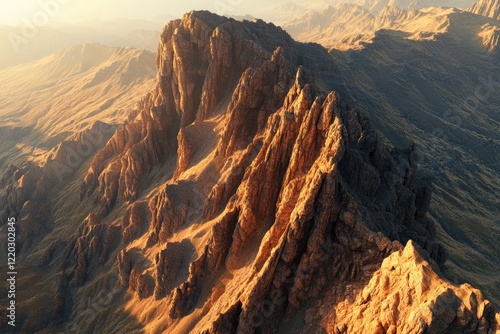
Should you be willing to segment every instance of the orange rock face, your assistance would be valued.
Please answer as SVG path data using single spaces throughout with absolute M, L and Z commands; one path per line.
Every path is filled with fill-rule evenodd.
M 121 281 L 141 299 L 148 298 L 167 303 L 166 325 L 155 330 L 171 332 L 181 331 L 175 324 L 187 318 L 194 322 L 193 333 L 272 333 L 292 329 L 298 333 L 390 333 L 415 333 L 452 331 L 491 332 L 495 326 L 492 306 L 468 285 L 456 287 L 439 277 L 437 265 L 443 265 L 446 255 L 442 246 L 434 242 L 434 225 L 426 216 L 432 192 L 429 180 L 418 174 L 414 149 L 392 149 L 371 125 L 367 117 L 346 105 L 336 93 L 325 91 L 315 79 L 315 71 L 334 68 L 334 64 L 321 59 L 321 52 L 298 45 L 280 29 L 260 21 L 243 23 L 202 12 L 194 12 L 166 26 L 158 48 L 157 63 L 159 75 L 157 88 L 143 100 L 137 117 L 117 131 L 106 147 L 96 155 L 82 188 L 88 195 L 98 188 L 97 197 L 108 212 L 118 200 L 134 201 L 149 184 L 143 180 L 158 165 L 173 172 L 168 181 L 148 197 L 149 205 L 133 204 L 124 219 L 126 241 L 145 239 L 145 249 L 121 250 L 118 260 Z M 209 135 L 203 124 L 215 119 L 220 130 L 216 139 L 202 145 L 198 138 Z M 188 226 L 205 226 L 202 245 L 197 244 L 195 236 L 183 232 Z M 161 246 L 152 262 L 140 258 L 151 248 Z
M 386 333 L 492 333 L 495 326 L 495 315 L 492 305 L 482 297 L 481 292 L 466 284 L 459 286 L 453 285 L 439 277 L 439 271 L 420 248 L 410 241 L 405 248 L 393 253 L 383 261 L 382 266 L 375 272 L 367 285 L 356 294 L 352 294 L 345 300 L 335 306 L 335 311 L 327 321 L 327 332 Z M 371 319 L 362 322 L 355 319 Z
M 96 263 L 102 271 L 117 272 L 119 283 L 127 289 L 127 308 L 148 333 L 459 333 L 494 333 L 496 325 L 494 308 L 470 285 L 455 286 L 439 276 L 447 254 L 436 241 L 433 222 L 426 217 L 432 191 L 430 181 L 418 173 L 414 149 L 395 149 L 373 128 L 367 116 L 342 102 L 342 98 L 314 78 L 317 71 L 332 71 L 336 66 L 320 47 L 295 43 L 282 29 L 260 22 L 239 22 L 204 12 L 193 12 L 165 26 L 158 49 L 157 64 L 159 73 L 157 87 L 139 103 L 139 112 L 115 132 L 106 146 L 95 155 L 82 184 L 82 197 L 91 196 L 102 206 L 86 218 L 65 251 L 65 273 L 73 278 L 58 289 L 70 295 L 97 276 Z M 62 293 L 55 298 L 63 306 L 67 296 Z

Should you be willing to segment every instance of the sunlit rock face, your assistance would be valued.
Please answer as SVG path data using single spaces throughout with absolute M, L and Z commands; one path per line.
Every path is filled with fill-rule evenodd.
M 159 43 L 156 61 L 158 72 L 156 87 L 139 103 L 139 107 L 94 156 L 79 178 L 81 204 L 92 202 L 96 208 L 85 217 L 63 248 L 63 257 L 46 257 L 44 265 L 58 270 L 56 308 L 52 325 L 78 324 L 83 331 L 100 325 L 103 330 L 141 329 L 148 333 L 429 333 L 460 332 L 494 333 L 496 325 L 494 307 L 469 285 L 456 286 L 442 278 L 439 267 L 445 264 L 446 252 L 435 240 L 435 225 L 427 216 L 432 193 L 432 183 L 418 171 L 415 147 L 395 148 L 374 128 L 367 115 L 347 103 L 319 79 L 320 73 L 335 72 L 337 64 L 322 47 L 297 43 L 282 29 L 262 21 L 240 22 L 205 12 L 192 12 L 166 26 Z M 118 292 L 103 300 L 94 320 L 77 322 L 76 311 L 83 298 L 99 293 L 112 275 Z
M 492 18 L 498 20 L 500 20 L 500 1 L 496 0 L 480 0 L 470 6 L 468 10 L 469 11 L 476 14 Z

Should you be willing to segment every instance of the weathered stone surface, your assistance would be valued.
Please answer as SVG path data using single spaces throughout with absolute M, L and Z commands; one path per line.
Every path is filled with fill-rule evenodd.
M 119 279 L 122 286 L 127 287 L 129 286 L 130 276 L 133 266 L 133 259 L 131 253 L 124 250 L 123 250 L 118 254 L 117 258 L 118 268 Z
M 122 223 L 123 233 L 123 237 L 124 241 L 128 243 L 137 238 L 146 231 L 147 227 L 147 222 L 149 215 L 148 204 L 145 202 L 134 202 L 129 208 L 123 219 Z
M 222 159 L 226 158 L 232 154 L 235 150 L 240 150 L 246 148 L 252 141 L 257 132 L 262 131 L 269 115 L 280 107 L 287 92 L 287 88 L 291 85 L 292 79 L 292 71 L 285 57 L 283 48 L 279 47 L 274 52 L 271 58 L 255 69 L 249 68 L 243 73 L 234 92 L 226 113 L 227 121 L 222 136 L 217 148 L 218 157 Z
M 366 115 L 344 104 L 336 92 L 324 91 L 324 84 L 314 79 L 316 71 L 333 69 L 333 61 L 315 46 L 305 46 L 294 42 L 282 29 L 261 22 L 239 22 L 205 12 L 192 12 L 166 26 L 159 44 L 157 60 L 159 75 L 156 88 L 139 103 L 138 109 L 94 157 L 81 188 L 82 194 L 96 196 L 104 210 L 88 216 L 65 250 L 67 264 L 73 266 L 71 274 L 76 285 L 85 283 L 99 259 L 103 264 L 124 236 L 117 258 L 119 282 L 130 290 L 130 309 L 143 322 L 158 317 L 158 332 L 182 332 L 188 322 L 192 333 L 356 333 L 474 331 L 488 333 L 495 329 L 494 312 L 490 304 L 468 285 L 458 287 L 439 278 L 439 267 L 445 260 L 443 248 L 434 241 L 435 227 L 427 215 L 432 191 L 429 178 L 418 173 L 413 149 L 395 149 L 374 129 Z M 202 123 L 212 121 L 220 136 L 200 145 Z M 123 228 L 106 226 L 101 220 L 116 214 Z M 129 201 L 123 212 L 116 203 Z M 134 302 L 148 307 L 134 308 Z M 160 315 L 153 306 L 163 307 Z
M 174 288 L 178 286 L 188 278 L 189 273 L 187 269 L 194 251 L 193 246 L 187 241 L 179 243 L 167 243 L 166 248 L 158 253 L 156 257 L 155 289 L 154 291 L 155 299 L 160 299 L 166 297 Z
M 173 184 L 171 185 L 166 185 L 165 188 L 152 198 L 149 204 L 149 208 L 152 215 L 151 226 L 148 239 L 148 245 L 152 245 L 156 243 L 165 243 L 179 228 L 186 220 L 190 206 L 191 194 L 182 192 L 179 185 Z
M 466 284 L 459 286 L 452 285 L 438 276 L 439 270 L 432 266 L 432 261 L 426 256 L 424 251 L 410 240 L 405 248 L 393 253 L 383 261 L 382 266 L 375 272 L 367 285 L 355 295 L 353 300 L 346 299 L 335 306 L 334 311 L 327 321 L 326 328 L 328 332 L 339 333 L 375 333 L 379 332 L 388 333 L 494 333 L 495 315 L 492 305 L 482 297 L 481 292 Z M 356 321 L 359 319 L 367 319 L 364 321 Z M 377 317 L 372 316 L 377 313 Z
M 115 250 L 121 239 L 121 228 L 116 226 L 107 226 L 101 222 L 100 218 L 95 213 L 91 213 L 85 220 L 80 227 L 78 231 L 71 241 L 67 245 L 63 256 L 66 268 L 73 263 L 73 271 L 74 275 L 73 280 L 75 285 L 81 285 L 85 283 L 93 266 L 100 264 L 104 264 L 108 259 L 111 252 Z
M 480 0 L 475 3 L 471 5 L 471 7 L 467 10 L 469 11 L 476 14 L 492 18 L 498 20 L 500 20 L 500 2 L 497 0 Z

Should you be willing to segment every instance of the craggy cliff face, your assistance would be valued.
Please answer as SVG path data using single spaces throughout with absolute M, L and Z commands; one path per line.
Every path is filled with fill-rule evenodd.
M 98 294 L 103 275 L 117 274 L 121 292 L 101 308 L 98 315 L 77 325 L 82 332 L 92 332 L 94 327 L 124 332 L 132 318 L 145 333 L 463 333 L 493 333 L 496 326 L 494 307 L 469 285 L 455 286 L 439 276 L 446 256 L 442 246 L 434 242 L 434 223 L 426 217 L 432 192 L 430 182 L 418 173 L 414 148 L 394 149 L 371 125 L 369 119 L 318 80 L 318 73 L 335 75 L 335 62 L 320 46 L 295 43 L 282 29 L 263 22 L 240 22 L 203 12 L 193 12 L 165 26 L 157 52 L 158 83 L 155 89 L 139 103 L 139 107 L 91 160 L 90 165 L 82 165 L 80 201 L 96 205 L 67 241 L 55 247 L 63 256 L 46 255 L 43 267 L 58 274 L 56 305 L 50 326 L 75 325 L 76 312 L 84 290 L 87 295 Z M 10 194 L 17 202 L 15 208 L 24 208 L 22 190 L 31 172 L 5 180 L 13 183 Z M 118 308 L 129 312 L 127 317 L 108 317 Z

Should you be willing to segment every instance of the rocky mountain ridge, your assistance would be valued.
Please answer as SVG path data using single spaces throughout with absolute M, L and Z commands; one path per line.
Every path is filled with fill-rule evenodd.
M 469 11 L 476 14 L 492 18 L 498 20 L 500 20 L 500 2 L 497 0 L 480 0 L 470 6 L 468 10 Z
M 408 10 L 394 5 L 384 7 L 374 15 L 364 7 L 353 4 L 340 4 L 326 9 L 320 12 L 312 12 L 284 24 L 283 28 L 289 32 L 296 39 L 303 42 L 317 42 L 330 49 L 349 50 L 363 49 L 366 44 L 371 43 L 378 33 L 386 30 L 394 31 L 403 35 L 409 40 L 427 40 L 431 41 L 436 39 L 438 35 L 445 33 L 450 29 L 450 17 L 462 12 L 454 8 L 429 8 Z
M 364 112 L 345 102 L 340 94 L 331 90 L 321 73 L 335 73 L 339 65 L 322 47 L 294 42 L 284 30 L 259 20 L 239 22 L 206 12 L 192 12 L 166 26 L 159 43 L 156 63 L 159 75 L 155 89 L 140 101 L 138 108 L 93 157 L 84 163 L 68 186 L 80 185 L 79 202 L 73 210 L 89 210 L 85 219 L 66 223 L 75 226 L 68 241 L 52 244 L 43 256 L 42 269 L 57 276 L 56 304 L 51 323 L 31 321 L 23 330 L 77 328 L 82 332 L 92 332 L 96 326 L 107 332 L 126 332 L 136 328 L 148 333 L 251 333 L 300 332 L 356 333 L 360 331 L 423 333 L 461 332 L 494 333 L 499 319 L 489 301 L 469 285 L 457 286 L 439 276 L 447 255 L 443 247 L 435 241 L 435 223 L 427 217 L 432 193 L 430 179 L 417 170 L 418 154 L 413 146 L 395 149 L 373 125 Z M 123 291 L 102 303 L 92 319 L 80 319 L 76 314 L 84 300 L 100 293 L 109 275 L 116 274 Z M 5 178 L 14 190 L 23 188 L 19 178 Z M 56 228 L 46 239 L 58 238 Z M 126 315 L 114 316 L 120 308 Z M 409 312 L 418 304 L 418 313 Z
M 371 14 L 375 16 L 387 6 L 396 6 L 401 9 L 406 10 L 418 10 L 431 7 L 452 7 L 464 10 L 473 4 L 473 0 L 459 0 L 455 1 L 447 0 L 320 0 L 316 1 L 294 0 L 283 0 L 260 6 L 254 6 L 244 3 L 240 4 L 234 8 L 223 8 L 231 12 L 228 13 L 224 12 L 221 14 L 234 14 L 230 11 L 234 11 L 239 14 L 248 13 L 255 17 L 261 18 L 275 23 L 281 25 L 312 12 L 321 12 L 330 6 L 335 7 L 346 4 L 360 6 Z

